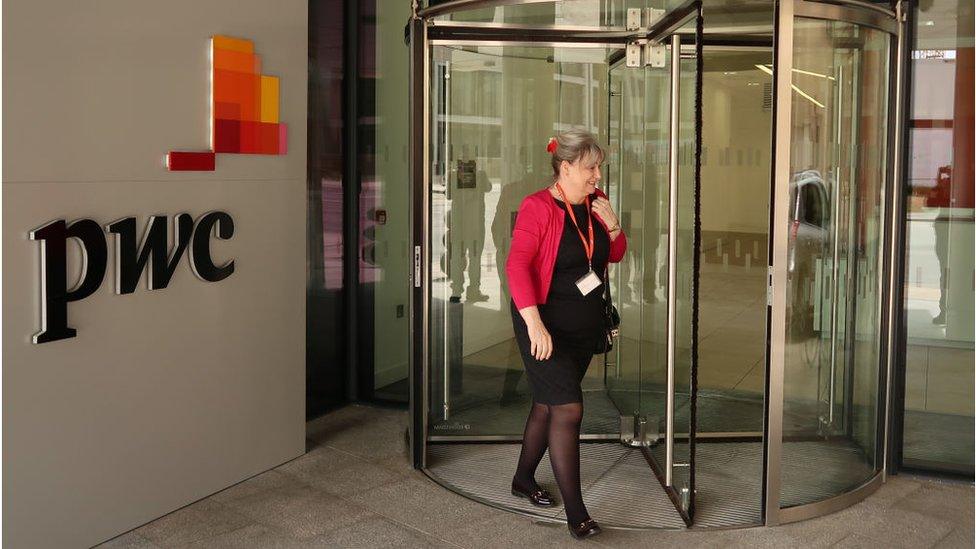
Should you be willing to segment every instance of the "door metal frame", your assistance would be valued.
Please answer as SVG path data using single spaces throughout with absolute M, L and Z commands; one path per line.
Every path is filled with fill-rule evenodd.
M 411 418 L 409 436 L 410 455 L 414 468 L 427 468 L 426 453 L 429 400 L 427 380 L 429 372 L 428 363 L 430 352 L 427 336 L 429 329 L 429 311 L 426 305 L 429 301 L 430 289 L 430 248 L 427 244 L 429 236 L 428 231 L 430 216 L 428 196 L 430 192 L 429 163 L 429 119 L 427 94 L 429 90 L 429 59 L 426 26 L 422 19 L 415 17 L 408 23 L 410 43 L 410 117 L 409 168 L 413 190 L 411 201 L 413 267 L 410 271 L 410 280 L 412 291 L 410 306 L 410 358 L 410 393 L 409 408 Z
M 671 58 L 669 154 L 668 253 L 668 266 L 666 347 L 667 351 L 665 426 L 665 446 L 664 485 L 673 487 L 674 447 L 674 421 L 675 381 L 677 294 L 677 259 L 678 201 L 678 164 L 680 125 L 680 90 L 681 62 L 680 53 L 681 41 L 680 36 L 674 35 L 671 40 Z
M 889 34 L 889 61 L 895 51 L 898 59 L 904 59 L 906 48 L 904 21 L 904 0 L 899 0 L 897 13 L 858 0 L 830 0 L 826 3 L 803 0 L 777 0 L 775 20 L 774 73 L 774 108 L 771 229 L 771 304 L 769 310 L 769 350 L 767 361 L 766 433 L 764 454 L 765 474 L 763 494 L 764 523 L 769 526 L 802 520 L 834 512 L 869 496 L 884 482 L 887 471 L 890 416 L 892 352 L 880 353 L 878 368 L 879 387 L 876 427 L 884 442 L 876 462 L 876 473 L 855 489 L 828 499 L 781 509 L 784 387 L 786 332 L 788 242 L 789 208 L 791 172 L 792 118 L 792 80 L 795 22 L 797 17 L 847 22 L 883 31 Z M 900 240 L 899 207 L 888 207 L 900 193 L 904 169 L 900 151 L 901 128 L 904 120 L 902 101 L 902 63 L 896 63 L 896 84 L 891 86 L 892 73 L 890 60 L 887 75 L 889 82 L 885 117 L 887 136 L 894 135 L 894 165 L 887 164 L 882 183 L 881 268 L 877 274 L 880 305 L 886 312 L 879 327 L 879 343 L 884 352 L 894 340 L 894 320 L 897 304 L 891 302 L 894 272 L 891 268 L 898 255 L 892 245 Z

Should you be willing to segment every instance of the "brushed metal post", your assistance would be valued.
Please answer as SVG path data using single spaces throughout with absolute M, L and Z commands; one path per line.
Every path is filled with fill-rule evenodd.
M 670 104 L 669 178 L 668 292 L 667 349 L 666 429 L 665 484 L 673 487 L 674 441 L 674 425 L 676 329 L 677 247 L 678 213 L 677 207 L 678 193 L 678 162 L 680 98 L 680 86 L 681 38 L 676 34 L 671 36 L 671 79 Z
M 789 242 L 792 121 L 792 76 L 794 41 L 794 0 L 780 0 L 777 4 L 778 10 L 775 33 L 774 106 L 774 156 L 772 178 L 773 191 L 772 220 L 772 260 L 773 284 L 769 342 L 765 450 L 764 516 L 766 525 L 776 525 L 781 522 L 780 505 L 783 433 L 784 377 L 786 352 L 788 261 Z
M 886 376 L 884 399 L 885 404 L 882 467 L 882 479 L 886 481 L 890 450 L 891 426 L 892 377 L 897 357 L 893 349 L 898 340 L 901 311 L 900 303 L 894 300 L 898 294 L 900 250 L 903 245 L 902 221 L 904 202 L 904 166 L 905 158 L 902 141 L 904 134 L 905 104 L 903 96 L 905 84 L 904 68 L 909 47 L 906 37 L 906 25 L 905 2 L 898 2 L 896 7 L 898 31 L 897 40 L 896 83 L 893 114 L 894 122 L 894 151 L 893 174 L 890 185 L 891 205 L 889 219 L 891 234 L 888 250 L 888 276 L 886 292 L 887 305 L 886 340 L 888 347 L 885 366 Z

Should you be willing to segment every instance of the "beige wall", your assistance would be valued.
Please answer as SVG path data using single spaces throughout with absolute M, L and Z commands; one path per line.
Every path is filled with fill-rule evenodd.
M 756 69 L 740 70 L 724 75 L 722 71 L 705 72 L 703 86 L 703 115 L 706 121 L 703 125 L 703 145 L 706 151 L 702 166 L 702 188 L 703 195 L 701 221 L 703 231 L 755 233 L 764 235 L 768 230 L 768 201 L 769 189 L 771 112 L 762 110 L 763 83 L 770 82 L 771 77 Z M 721 58 L 712 62 L 720 68 L 723 62 Z
M 303 453 L 304 445 L 304 296 L 307 52 L 307 5 L 305 1 L 217 0 L 173 0 L 164 4 L 129 0 L 90 2 L 11 0 L 3 3 L 3 544 L 10 547 L 83 547 L 95 544 Z M 102 287 L 86 300 L 68 304 L 69 325 L 79 330 L 76 338 L 34 346 L 29 339 L 40 327 L 39 246 L 27 233 L 51 220 L 89 218 L 103 224 L 134 215 L 142 228 L 149 215 L 199 214 L 218 209 L 232 214 L 236 229 L 232 239 L 211 244 L 216 260 L 234 258 L 237 270 L 226 280 L 210 284 L 194 277 L 185 256 L 167 288 L 149 292 L 144 279 L 133 295 L 113 294 L 114 251 Z M 216 33 L 252 39 L 263 62 L 263 73 L 281 76 L 281 119 L 288 124 L 289 154 L 278 157 L 218 155 L 215 173 L 168 173 L 161 164 L 169 149 L 199 150 L 208 148 L 208 37 Z M 69 255 L 69 272 L 79 272 L 79 253 Z

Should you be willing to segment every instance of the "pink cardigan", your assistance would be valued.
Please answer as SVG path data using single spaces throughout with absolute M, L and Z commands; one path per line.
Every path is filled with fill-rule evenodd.
M 557 253 L 564 226 L 565 210 L 555 199 L 547 188 L 527 196 L 521 204 L 516 218 L 510 250 L 506 265 L 509 289 L 517 309 L 521 309 L 545 303 L 551 282 Z M 627 245 L 626 237 L 622 231 L 610 244 L 609 262 L 619 262 L 623 258 Z M 598 216 L 593 216 L 608 230 L 606 223 Z M 598 188 L 595 193 L 602 198 L 607 196 Z

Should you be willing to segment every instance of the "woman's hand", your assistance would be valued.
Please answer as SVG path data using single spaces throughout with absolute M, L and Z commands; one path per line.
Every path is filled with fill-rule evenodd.
M 613 210 L 610 201 L 603 197 L 598 197 L 593 201 L 592 206 L 593 212 L 605 223 L 612 239 L 619 234 L 620 227 L 619 218 Z
M 553 348 L 552 337 L 546 328 L 543 323 L 537 306 L 532 306 L 519 310 L 527 326 L 527 330 L 530 340 L 531 355 L 537 360 L 547 360 L 552 356 Z

